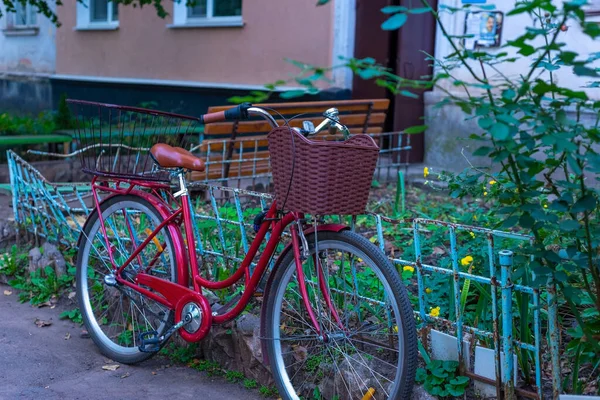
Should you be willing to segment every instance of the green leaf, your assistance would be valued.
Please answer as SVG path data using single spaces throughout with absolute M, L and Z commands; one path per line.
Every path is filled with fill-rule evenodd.
M 450 385 L 446 387 L 446 389 L 451 396 L 457 397 L 461 397 L 463 396 L 465 391 L 464 388 L 459 388 Z
M 516 225 L 519 220 L 519 216 L 513 215 L 508 218 L 502 223 L 502 227 L 505 228 L 510 228 Z
M 510 136 L 510 132 L 509 127 L 505 124 L 500 122 L 493 124 L 490 130 L 490 133 L 493 138 L 497 140 L 506 140 Z
M 469 378 L 465 376 L 458 376 L 451 380 L 450 379 L 450 384 L 457 386 L 463 385 L 469 381 Z
M 280 93 L 280 97 L 284 99 L 289 99 L 293 98 L 300 97 L 306 94 L 306 91 L 304 90 L 290 90 L 288 91 L 287 91 Z
M 583 76 L 598 77 L 600 76 L 596 70 L 583 66 L 575 66 L 574 69 L 574 73 L 579 76 Z
M 416 134 L 421 133 L 427 130 L 428 126 L 426 125 L 419 125 L 415 126 L 412 126 L 405 129 L 402 131 L 406 134 Z
M 424 382 L 427 376 L 427 373 L 425 369 L 423 368 L 418 368 L 416 372 L 416 376 L 415 378 L 416 382 L 420 383 Z
M 405 97 L 413 98 L 418 99 L 419 97 L 418 95 L 409 91 L 405 90 L 402 90 L 398 93 L 401 95 Z
M 512 100 L 516 95 L 515 91 L 513 89 L 509 88 L 510 89 L 507 89 L 502 92 L 502 97 L 506 100 Z
M 427 7 L 422 7 L 424 8 L 418 8 L 408 9 L 407 12 L 413 14 L 422 14 L 427 13 L 431 11 L 431 8 Z
M 476 150 L 473 153 L 474 156 L 486 156 L 491 152 L 493 151 L 493 148 L 485 146 L 481 146 L 483 147 L 480 147 Z
M 478 125 L 483 129 L 487 130 L 488 129 L 494 124 L 494 120 L 493 119 L 488 117 L 483 117 L 485 118 L 480 118 L 478 121 Z
M 407 19 L 407 15 L 404 13 L 397 13 L 384 22 L 380 27 L 384 30 L 395 30 L 400 28 L 406 23 Z
M 559 227 L 561 231 L 570 232 L 578 230 L 581 226 L 578 221 L 574 220 L 564 220 L 559 223 Z
M 597 200 L 592 194 L 587 194 L 581 198 L 572 206 L 571 211 L 574 213 L 587 212 L 593 210 L 597 205 Z
M 526 229 L 531 229 L 535 223 L 535 219 L 529 214 L 528 213 L 524 213 L 520 218 L 519 222 L 522 227 Z
M 403 12 L 407 10 L 407 8 L 403 6 L 387 6 L 381 9 L 381 11 L 385 14 L 391 14 L 399 12 Z

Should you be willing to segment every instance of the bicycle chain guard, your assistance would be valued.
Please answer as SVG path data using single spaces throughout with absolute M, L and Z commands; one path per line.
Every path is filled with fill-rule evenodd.
M 179 333 L 182 338 L 189 342 L 195 342 L 199 341 L 205 337 L 209 331 L 212 324 L 212 312 L 208 300 L 202 295 L 188 288 L 172 282 L 144 273 L 138 273 L 135 279 L 136 283 L 149 287 L 162 295 L 169 304 L 169 307 L 175 311 L 175 324 L 179 323 L 185 316 L 184 309 L 189 305 L 195 306 L 200 310 L 198 317 L 192 316 L 190 323 L 200 324 L 193 329 L 185 330 L 187 324 L 179 328 Z

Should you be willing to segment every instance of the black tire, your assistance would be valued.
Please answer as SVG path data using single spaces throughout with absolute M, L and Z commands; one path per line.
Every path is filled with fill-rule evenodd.
M 384 293 L 391 293 L 395 302 L 380 302 L 381 311 L 390 309 L 395 317 L 396 324 L 393 333 L 389 330 L 389 320 L 385 325 L 376 319 L 374 325 L 366 320 L 358 324 L 365 309 L 361 304 L 378 301 L 366 297 L 366 292 L 358 292 L 361 276 L 352 280 L 356 287 L 352 294 L 346 278 L 330 285 L 329 294 L 339 310 L 340 319 L 345 321 L 343 330 L 335 326 L 334 317 L 323 316 L 323 331 L 332 337 L 326 343 L 321 339 L 309 339 L 314 336 L 319 337 L 313 327 L 302 329 L 287 325 L 294 324 L 301 325 L 310 320 L 307 314 L 293 314 L 289 310 L 298 295 L 294 290 L 296 268 L 292 251 L 288 251 L 277 263 L 274 277 L 267 295 L 265 318 L 267 349 L 271 370 L 280 395 L 285 399 L 312 398 L 362 399 L 369 382 L 373 388 L 380 383 L 371 399 L 410 399 L 417 366 L 417 340 L 413 311 L 405 288 L 398 273 L 384 254 L 364 237 L 349 231 L 318 233 L 319 257 L 326 257 L 330 254 L 341 259 L 340 263 L 327 261 L 324 275 L 327 282 L 335 282 L 339 278 L 346 277 L 343 251 L 355 255 L 347 258 L 354 277 L 378 269 L 381 273 L 373 272 L 380 280 Z M 383 379 L 377 376 L 377 366 L 394 359 L 395 371 L 386 366 L 393 378 L 383 385 Z M 398 341 L 398 352 L 394 355 L 392 346 L 380 353 L 372 338 L 385 337 L 386 334 L 392 344 Z M 362 380 L 352 364 L 364 365 L 372 376 Z M 307 239 L 311 256 L 315 253 L 314 235 L 308 235 Z M 346 379 L 349 369 L 358 377 Z M 347 299 L 358 302 L 359 306 L 346 304 Z M 358 343 L 363 336 L 369 336 L 369 342 Z M 293 380 L 302 381 L 301 387 L 296 387 Z M 315 263 L 304 261 L 303 270 L 310 264 Z M 291 338 L 284 337 L 286 330 L 290 331 Z M 295 336 L 300 345 L 291 344 Z M 343 305 L 339 306 L 339 297 L 343 296 Z M 370 305 L 374 314 L 377 306 Z M 376 298 L 372 290 L 368 295 Z M 340 277 L 333 276 L 341 270 Z M 313 348 L 321 347 L 321 353 Z M 304 280 L 310 284 L 311 277 Z M 286 358 L 291 360 L 286 367 Z M 320 299 L 313 306 L 324 301 Z M 348 351 L 353 355 L 344 354 Z
M 104 355 L 115 361 L 126 364 L 134 364 L 150 358 L 153 354 L 139 351 L 139 332 L 155 330 L 160 334 L 173 325 L 173 312 L 158 303 L 123 285 L 106 285 L 105 276 L 110 274 L 110 262 L 100 227 L 99 215 L 95 210 L 89 217 L 79 239 L 76 279 L 77 297 L 84 324 L 92 339 Z M 110 198 L 100 205 L 107 231 L 112 233 L 111 249 L 118 265 L 118 260 L 126 259 L 131 252 L 128 246 L 134 241 L 124 236 L 117 239 L 114 233 L 119 233 L 117 215 L 128 215 L 121 220 L 132 224 L 138 221 L 141 229 L 147 221 L 151 232 L 163 219 L 155 207 L 143 198 L 132 195 L 118 195 Z M 174 244 L 168 228 L 164 228 L 156 235 L 157 241 L 151 241 L 142 252 L 139 260 L 135 259 L 125 269 L 128 279 L 133 279 L 136 271 L 147 252 L 151 252 L 153 248 L 161 249 L 160 256 L 148 273 L 176 282 L 177 278 L 176 260 L 173 256 Z M 146 233 L 133 229 L 136 241 Z M 131 214 L 122 212 L 123 209 L 132 210 Z

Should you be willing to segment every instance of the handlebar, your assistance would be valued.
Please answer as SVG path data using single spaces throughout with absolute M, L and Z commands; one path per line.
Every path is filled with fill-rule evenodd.
M 231 122 L 243 120 L 247 120 L 251 116 L 259 116 L 264 119 L 274 128 L 279 126 L 274 117 L 264 109 L 252 106 L 250 103 L 243 103 L 226 110 L 213 113 L 204 114 L 199 118 L 201 123 L 205 124 L 219 122 Z M 305 124 L 303 129 L 294 127 L 294 129 L 305 136 L 314 135 L 327 129 L 329 129 L 330 134 L 335 134 L 341 130 L 346 139 L 349 135 L 349 131 L 347 127 L 340 123 L 338 117 L 339 113 L 336 108 L 331 108 L 322 113 L 325 118 L 315 129 L 313 123 Z

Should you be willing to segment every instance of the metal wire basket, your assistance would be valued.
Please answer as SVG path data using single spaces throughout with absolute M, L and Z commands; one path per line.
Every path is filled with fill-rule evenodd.
M 355 215 L 364 213 L 366 206 L 379 153 L 379 147 L 369 135 L 356 135 L 345 141 L 310 140 L 287 126 L 282 126 L 271 131 L 268 136 L 268 140 L 275 191 L 279 208 L 317 215 L 339 214 L 344 215 Z
M 171 178 L 169 172 L 157 168 L 149 152 L 151 147 L 157 143 L 164 143 L 174 146 L 188 148 L 197 143 L 200 131 L 199 118 L 146 109 L 78 100 L 66 100 L 75 116 L 74 127 L 80 153 L 82 171 L 94 175 L 109 178 L 160 181 L 167 181 Z

